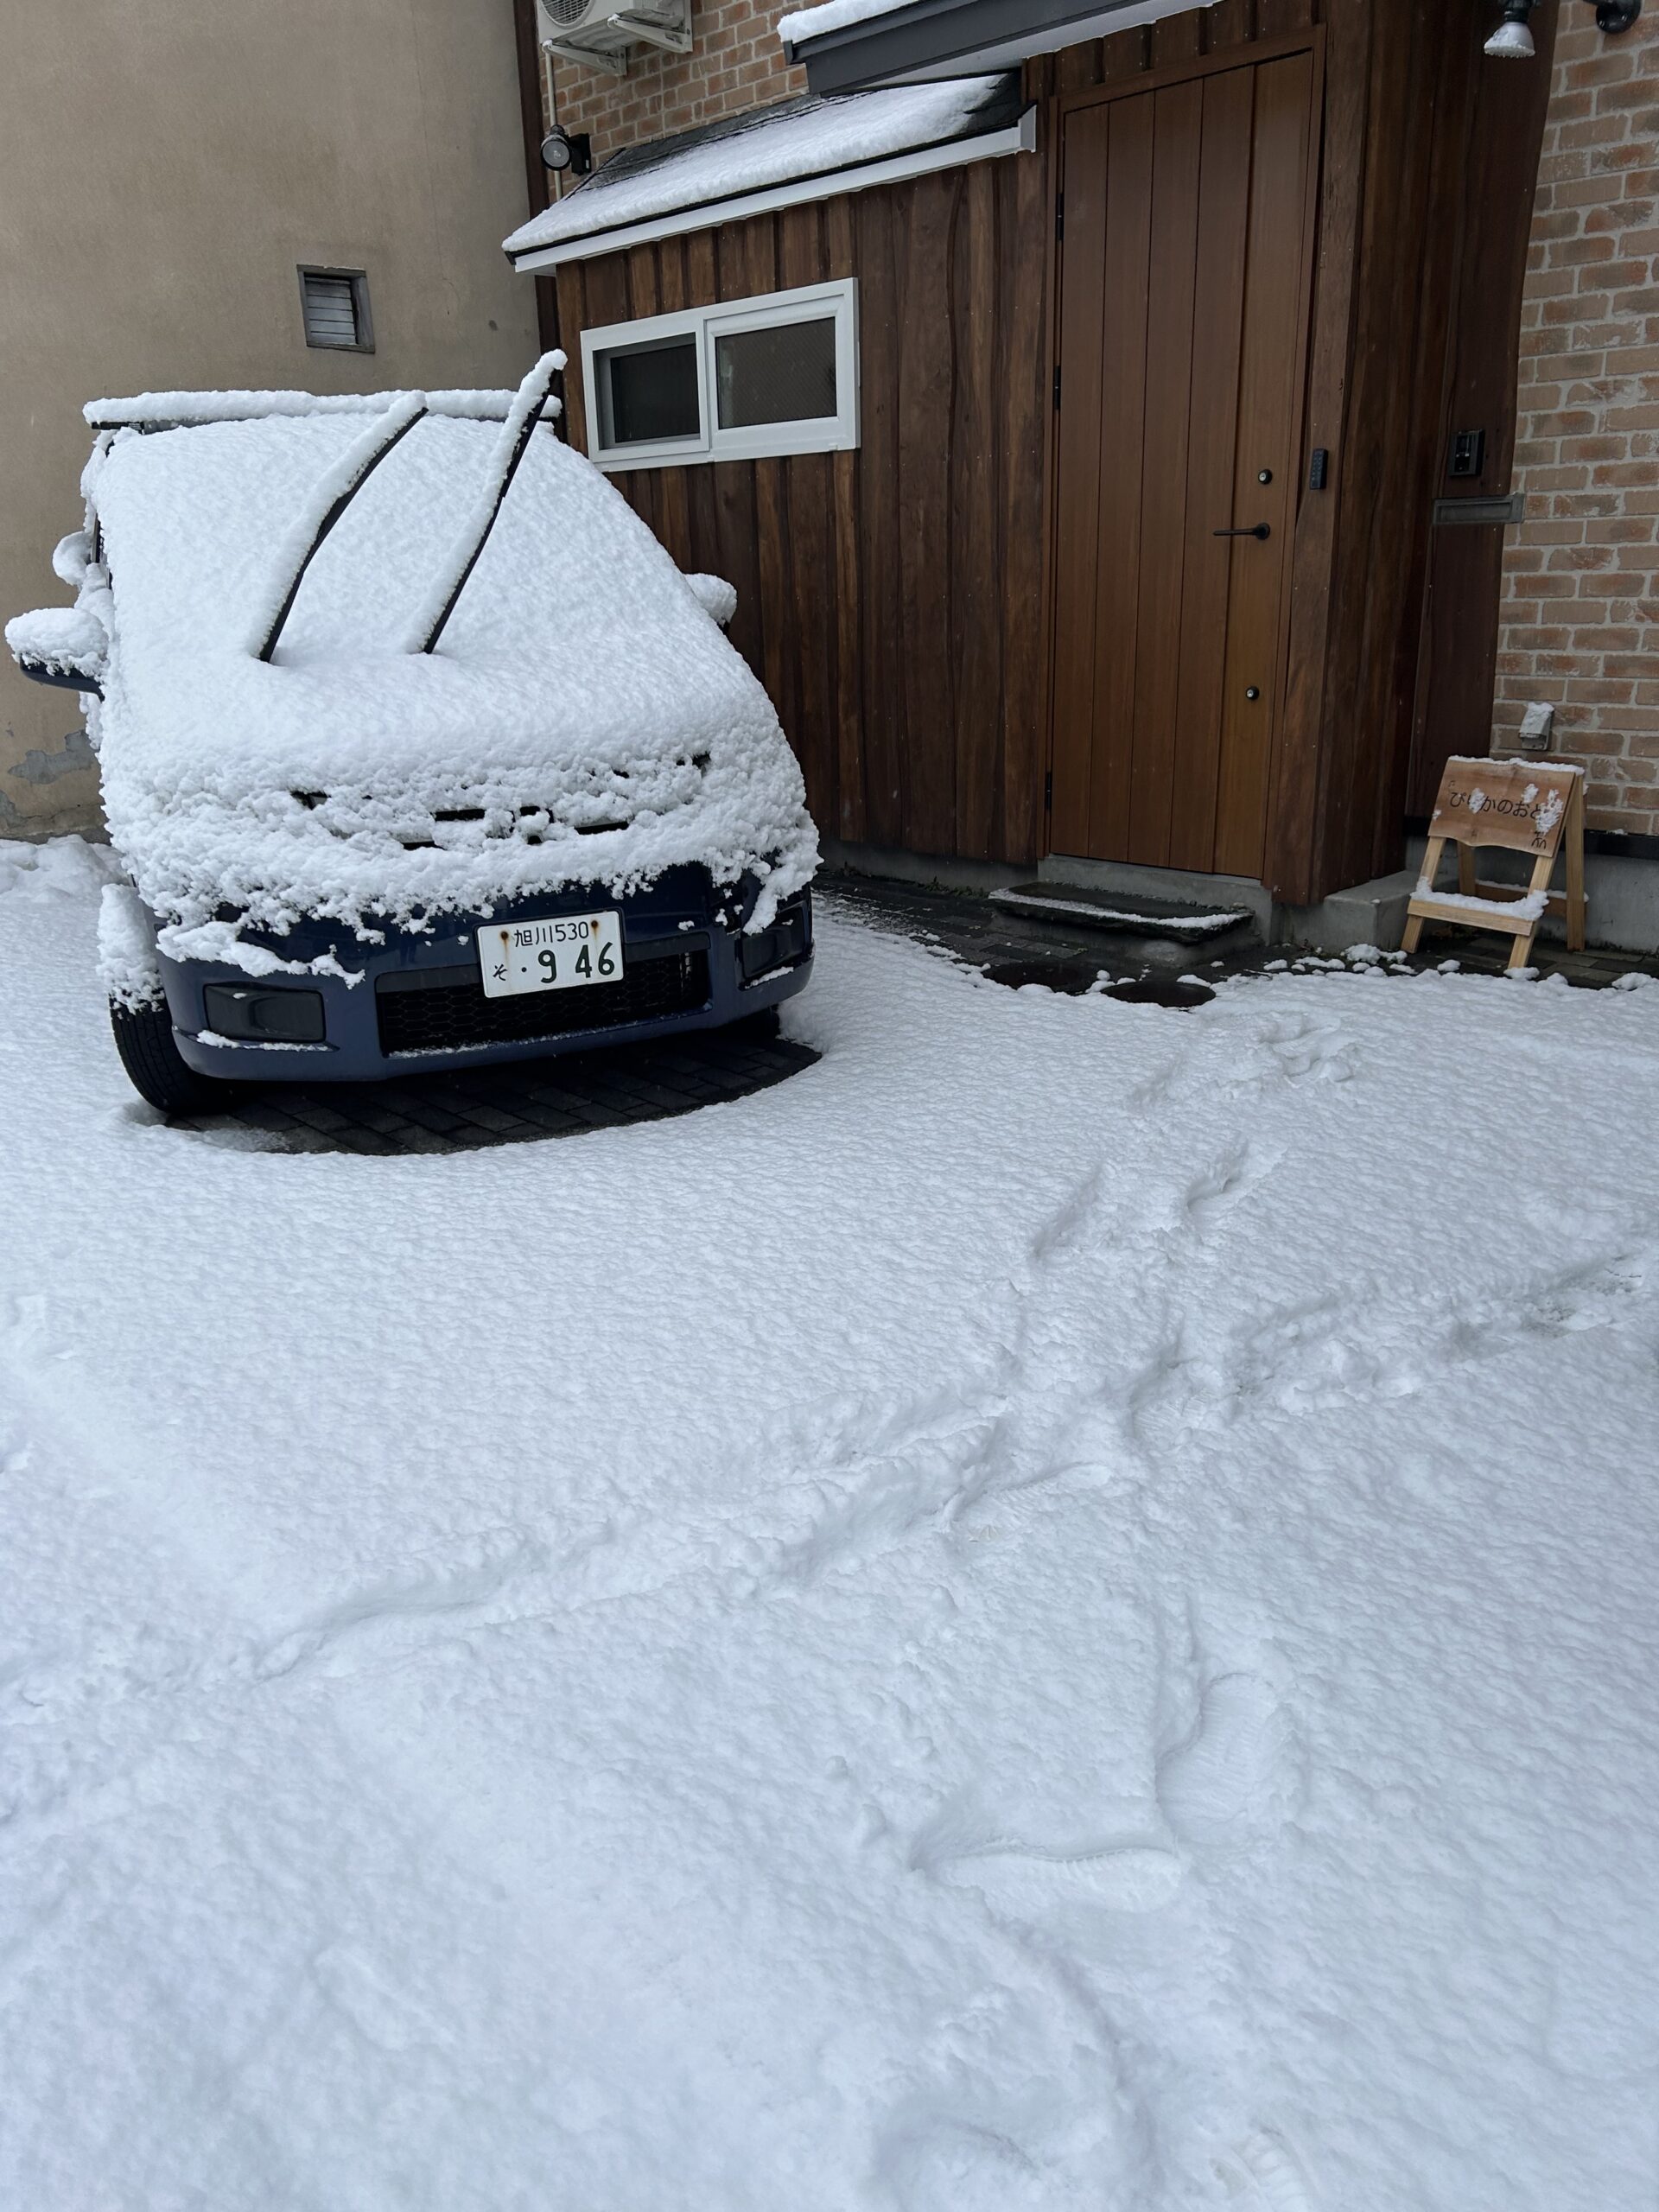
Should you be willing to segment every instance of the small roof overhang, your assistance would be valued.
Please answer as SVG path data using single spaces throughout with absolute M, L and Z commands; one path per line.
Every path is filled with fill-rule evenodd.
M 823 3 L 784 16 L 779 32 L 791 62 L 804 65 L 812 92 L 828 94 L 1009 66 L 1029 57 L 1194 10 L 1202 0 L 823 0 Z
M 505 239 L 505 249 L 517 270 L 532 272 L 792 205 L 810 202 L 1035 146 L 1034 110 L 1023 111 L 1018 73 L 1007 72 L 827 98 L 813 93 L 728 118 L 692 130 L 628 147 Z

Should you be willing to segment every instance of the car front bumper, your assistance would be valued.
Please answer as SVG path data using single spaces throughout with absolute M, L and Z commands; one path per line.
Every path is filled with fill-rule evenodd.
M 264 1082 L 359 1081 L 542 1057 L 722 1026 L 775 1006 L 805 986 L 813 963 L 810 893 L 784 900 L 772 929 L 745 936 L 738 923 L 753 907 L 755 886 L 716 887 L 704 869 L 671 869 L 646 889 L 620 899 L 592 885 L 502 906 L 490 916 L 436 915 L 425 931 L 386 927 L 382 943 L 366 944 L 338 923 L 305 923 L 283 939 L 249 934 L 283 959 L 308 963 L 330 952 L 347 975 L 277 973 L 261 978 L 225 963 L 162 958 L 162 979 L 179 1052 L 202 1075 Z M 624 969 L 620 982 L 494 999 L 483 994 L 476 938 L 480 925 L 607 911 L 620 914 Z M 306 1040 L 224 1033 L 226 1010 L 239 1003 L 250 1016 L 300 1017 L 283 1026 L 305 1033 Z M 258 1004 L 306 993 L 317 1003 Z

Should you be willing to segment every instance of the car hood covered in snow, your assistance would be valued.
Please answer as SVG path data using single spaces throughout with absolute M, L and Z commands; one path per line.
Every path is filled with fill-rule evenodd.
M 706 863 L 718 880 L 761 877 L 756 925 L 813 874 L 817 851 L 798 770 L 767 697 L 667 554 L 601 474 L 546 428 L 537 430 L 435 652 L 408 651 L 411 621 L 480 495 L 500 423 L 446 411 L 422 418 L 362 486 L 312 561 L 271 662 L 256 657 L 282 543 L 312 491 L 373 419 L 373 411 L 251 412 L 251 417 L 100 437 L 86 484 L 99 535 L 82 552 L 81 602 L 111 633 L 95 727 L 111 838 L 175 952 L 226 951 L 226 924 L 280 932 L 302 916 L 336 917 L 360 931 L 588 883 L 621 894 L 677 863 Z

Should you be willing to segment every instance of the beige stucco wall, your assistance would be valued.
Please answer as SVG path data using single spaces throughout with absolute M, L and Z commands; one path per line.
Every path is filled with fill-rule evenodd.
M 499 243 L 527 210 L 511 0 L 0 0 L 5 64 L 0 73 L 0 616 L 68 598 L 49 569 L 53 543 L 81 520 L 77 483 L 91 439 L 78 410 L 88 397 L 188 386 L 355 389 L 516 383 L 535 354 L 534 289 L 509 271 Z M 67 765 L 83 752 L 75 695 L 30 684 L 0 655 L 0 836 L 39 836 L 96 821 L 95 772 Z M 296 270 L 300 263 L 363 267 L 369 276 L 377 351 L 370 355 L 305 347 Z

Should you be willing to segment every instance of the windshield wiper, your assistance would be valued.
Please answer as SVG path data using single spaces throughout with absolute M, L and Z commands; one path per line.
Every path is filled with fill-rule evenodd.
M 404 649 L 416 653 L 432 653 L 480 557 L 543 410 L 550 404 L 556 412 L 559 403 L 550 398 L 552 378 L 565 365 L 565 354 L 555 349 L 540 359 L 520 385 L 493 451 L 484 486 L 412 621 Z
M 425 393 L 406 392 L 345 451 L 313 487 L 302 511 L 286 536 L 273 567 L 273 590 L 280 594 L 274 606 L 263 612 L 255 625 L 250 648 L 260 661 L 270 663 L 311 561 L 359 490 L 381 461 L 428 410 Z

